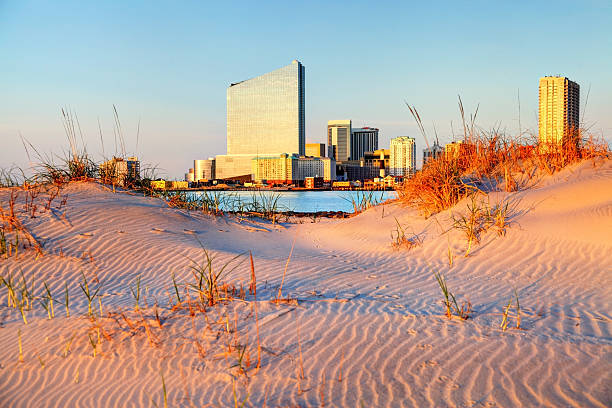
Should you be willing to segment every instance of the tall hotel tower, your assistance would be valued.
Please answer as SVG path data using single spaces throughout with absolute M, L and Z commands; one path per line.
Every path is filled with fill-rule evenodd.
M 390 144 L 390 160 L 389 164 L 390 170 L 390 175 L 395 176 L 412 176 L 416 171 L 416 146 L 414 137 L 401 136 L 391 139 Z
M 539 87 L 539 140 L 543 150 L 548 147 L 564 145 L 572 140 L 577 141 L 579 122 L 580 87 L 577 83 L 572 81 L 565 77 L 559 77 L 549 76 L 540 78 Z
M 248 80 L 231 84 L 227 90 L 227 155 L 216 156 L 216 177 L 220 179 L 252 175 L 251 160 L 259 156 L 277 156 L 283 153 L 305 155 L 305 67 L 295 59 L 290 65 Z

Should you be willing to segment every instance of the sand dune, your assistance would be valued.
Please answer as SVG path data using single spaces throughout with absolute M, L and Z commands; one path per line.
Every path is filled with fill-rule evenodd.
M 488 230 L 465 258 L 466 242 L 460 232 L 450 228 L 450 214 L 464 211 L 466 202 L 426 220 L 396 202 L 380 206 L 348 219 L 276 225 L 262 221 L 217 217 L 168 208 L 161 200 L 124 193 L 114 193 L 95 183 L 72 183 L 63 190 L 67 206 L 22 220 L 39 242 L 44 242 L 45 256 L 37 258 L 33 250 L 0 261 L 0 276 L 26 281 L 38 297 L 46 281 L 55 299 L 55 318 L 51 320 L 37 299 L 25 325 L 18 310 L 7 307 L 7 288 L 0 288 L 0 405 L 10 407 L 33 406 L 163 406 L 162 375 L 165 382 L 169 406 L 231 406 L 248 398 L 246 406 L 462 406 L 541 406 L 612 407 L 612 161 L 583 163 L 542 179 L 535 187 L 514 193 L 491 193 L 490 203 L 509 200 L 511 218 L 504 237 Z M 240 253 L 252 252 L 258 284 L 256 302 L 252 296 L 195 313 L 193 318 L 183 311 L 172 311 L 168 303 L 173 296 L 172 274 L 178 282 L 193 281 L 189 266 L 203 258 L 199 241 L 215 256 L 215 265 L 223 265 Z M 442 272 L 460 302 L 468 298 L 474 308 L 472 318 L 447 320 L 434 272 Z M 392 250 L 390 234 L 397 222 L 422 238 L 422 245 L 410 250 Z M 522 307 L 521 329 L 501 330 L 502 312 L 516 289 Z M 84 275 L 92 287 L 100 286 L 102 314 L 93 324 L 87 316 L 87 301 L 80 288 Z M 250 366 L 244 376 L 237 371 L 240 350 L 224 353 L 232 339 L 247 347 Z M 248 286 L 251 272 L 247 256 L 225 280 Z M 295 245 L 283 284 L 283 295 L 298 301 L 278 304 L 268 302 L 276 295 L 294 239 Z M 141 314 L 134 311 L 134 299 L 129 289 L 141 276 Z M 257 325 L 261 334 L 262 369 L 255 370 Z M 69 319 L 62 304 L 66 285 L 71 301 Z M 89 336 L 102 336 L 94 359 Z M 0 202 L 4 207 L 10 192 L 1 189 Z M 25 360 L 19 363 L 19 331 Z M 156 327 L 155 302 L 163 327 Z M 451 269 L 447 257 L 449 247 L 455 258 Z M 128 322 L 147 321 L 132 330 Z M 92 305 L 99 316 L 100 303 Z

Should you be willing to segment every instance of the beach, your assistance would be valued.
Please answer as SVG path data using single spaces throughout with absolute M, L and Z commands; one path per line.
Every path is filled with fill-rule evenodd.
M 569 166 L 554 175 L 543 175 L 529 187 L 515 192 L 492 192 L 479 198 L 490 205 L 508 203 L 507 224 L 481 232 L 466 258 L 467 243 L 462 231 L 452 226 L 452 215 L 466 213 L 469 200 L 429 218 L 395 200 L 346 219 L 301 219 L 292 224 L 214 215 L 171 208 L 163 200 L 90 182 L 67 183 L 47 211 L 41 204 L 33 219 L 23 210 L 26 193 L 21 191 L 16 200 L 17 217 L 42 247 L 40 255 L 31 246 L 0 260 L 0 276 L 31 294 L 31 311 L 10 307 L 7 286 L 0 287 L 0 405 L 8 407 L 43 406 L 189 406 L 412 407 L 519 407 L 608 407 L 612 405 L 612 160 L 599 158 Z M 219 281 L 226 284 L 214 305 L 199 301 L 198 271 L 207 268 L 206 252 L 216 273 L 224 268 Z M 472 306 L 467 319 L 446 316 L 443 294 L 434 273 L 443 276 L 458 305 Z M 411 241 L 409 247 L 393 248 L 391 244 L 399 225 Z M 12 189 L 0 189 L 0 204 L 7 209 Z M 48 292 L 55 308 L 50 316 Z

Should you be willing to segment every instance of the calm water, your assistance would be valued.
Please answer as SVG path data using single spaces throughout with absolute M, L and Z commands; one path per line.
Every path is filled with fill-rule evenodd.
M 260 196 L 264 196 L 268 198 L 275 196 L 279 197 L 278 204 L 279 210 L 286 211 L 308 212 L 327 211 L 336 211 L 353 212 L 352 198 L 358 201 L 365 195 L 369 198 L 371 193 L 373 201 L 379 202 L 398 197 L 394 191 L 283 191 L 221 191 L 215 192 L 209 191 L 207 192 L 194 192 L 191 194 L 220 194 L 223 196 L 229 197 L 229 201 L 233 201 L 239 198 L 243 203 L 250 202 L 255 194 L 259 202 L 261 201 Z M 226 205 L 221 209 L 228 210 L 232 210 Z

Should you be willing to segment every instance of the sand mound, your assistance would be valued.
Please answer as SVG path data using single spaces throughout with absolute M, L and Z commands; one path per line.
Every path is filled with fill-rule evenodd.
M 489 194 L 489 203 L 508 202 L 509 225 L 502 236 L 493 228 L 480 234 L 480 241 L 465 258 L 467 243 L 461 231 L 451 228 L 451 217 L 466 211 L 466 202 L 426 220 L 397 203 L 377 207 L 350 219 L 278 226 L 260 221 L 215 217 L 168 208 L 161 200 L 112 191 L 92 183 L 72 183 L 60 193 L 68 198 L 63 208 L 39 212 L 35 218 L 18 215 L 46 251 L 40 258 L 30 249 L 0 261 L 0 275 L 34 295 L 25 326 L 19 310 L 7 307 L 7 287 L 0 288 L 0 406 L 163 406 L 162 375 L 169 406 L 232 406 L 247 399 L 246 406 L 573 406 L 612 406 L 612 309 L 612 161 L 595 163 L 585 162 L 548 177 L 527 191 Z M 257 300 L 247 293 L 247 298 L 192 312 L 178 308 L 172 276 L 180 286 L 195 281 L 190 267 L 203 259 L 200 243 L 214 256 L 214 267 L 223 265 L 239 254 L 252 252 L 257 280 Z M 467 321 L 445 318 L 441 292 L 432 273 L 441 271 L 459 302 L 469 299 L 474 310 Z M 522 313 L 520 329 L 501 330 L 502 314 L 516 288 Z M 391 233 L 398 224 L 422 243 L 409 250 L 392 250 Z M 251 272 L 248 256 L 224 279 L 247 290 Z M 95 322 L 87 318 L 88 302 L 81 288 L 85 278 L 92 290 L 101 288 L 93 303 Z M 293 242 L 295 242 L 281 293 L 293 301 L 276 304 L 268 301 L 276 296 Z M 54 297 L 55 318 L 47 318 L 43 282 Z M 140 276 L 140 312 L 136 312 L 133 294 Z M 260 338 L 261 368 L 257 371 L 257 330 Z M 11 193 L 1 190 L 0 203 L 5 207 Z M 70 317 L 66 317 L 64 291 L 68 290 Z M 24 206 L 22 194 L 18 199 L 17 211 Z M 19 338 L 23 349 L 23 363 L 19 356 Z M 511 315 L 509 328 L 517 322 Z M 449 251 L 454 263 L 449 268 Z

